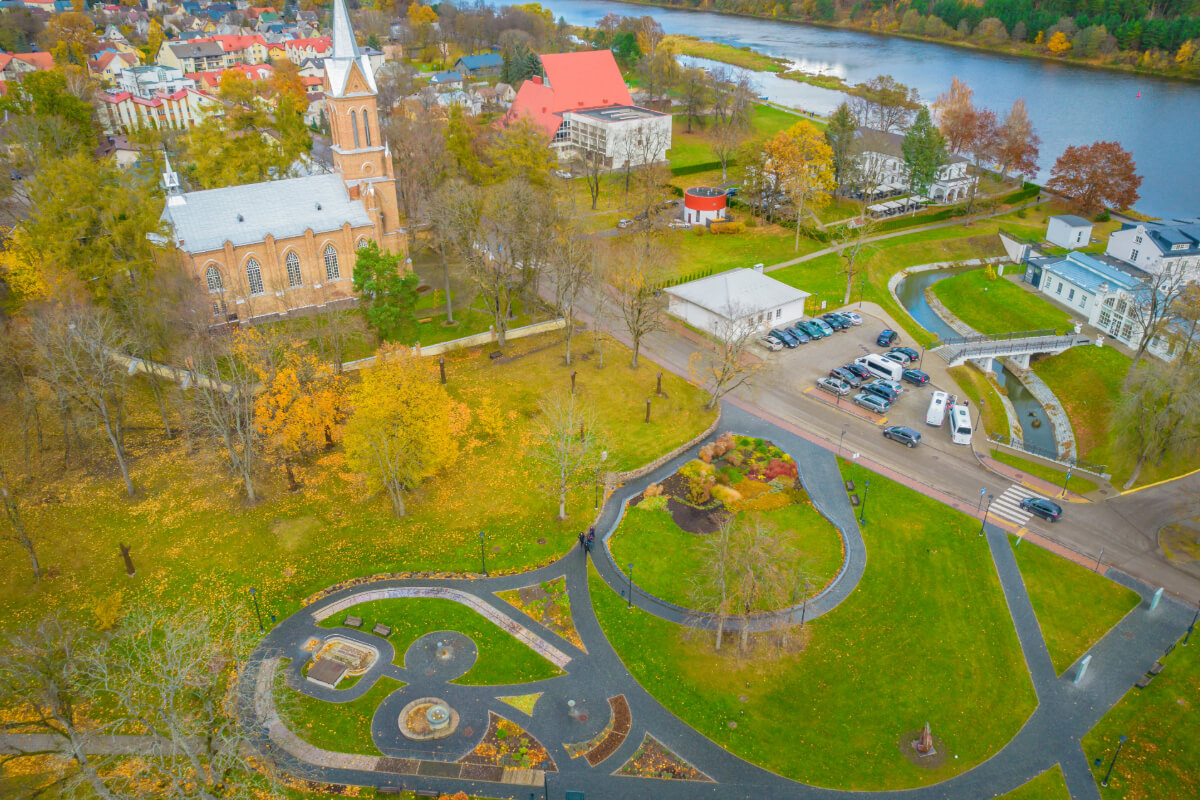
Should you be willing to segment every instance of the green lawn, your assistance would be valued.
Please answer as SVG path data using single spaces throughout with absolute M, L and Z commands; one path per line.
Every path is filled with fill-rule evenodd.
M 995 449 L 991 449 L 990 456 L 996 460 L 1061 487 L 1066 480 L 1066 471 Z M 1082 494 L 1096 491 L 1100 486 L 1080 473 L 1073 472 L 1067 486 L 1070 491 Z
M 610 542 L 613 558 L 624 572 L 628 563 L 634 563 L 634 582 L 651 594 L 683 607 L 693 607 L 692 579 L 702 568 L 704 536 L 680 530 L 667 510 L 646 510 L 631 505 Z M 841 537 L 835 528 L 808 501 L 785 508 L 762 513 L 764 520 L 781 532 L 791 532 L 786 538 L 789 546 L 799 553 L 813 578 L 813 594 L 818 593 L 839 571 L 843 558 Z
M 865 576 L 842 606 L 807 625 L 808 642 L 803 652 L 775 657 L 769 642 L 760 642 L 756 657 L 740 660 L 730 653 L 713 654 L 711 634 L 694 634 L 638 610 L 628 611 L 623 600 L 592 572 L 590 588 L 596 613 L 608 637 L 633 675 L 676 715 L 731 752 L 790 778 L 830 788 L 868 790 L 899 789 L 940 782 L 983 761 L 1014 737 L 1037 704 L 987 545 L 977 535 L 978 522 L 877 475 L 871 475 L 871 501 L 863 534 L 868 552 Z M 902 741 L 928 721 L 944 742 L 949 756 L 942 766 L 929 772 L 913 765 L 902 755 Z
M 783 67 L 784 60 L 766 55 L 747 47 L 741 47 L 704 40 L 693 36 L 681 34 L 668 34 L 659 45 L 667 47 L 677 54 L 717 61 L 752 71 L 762 71 L 779 72 Z
M 1196 733 L 1196 714 L 1200 699 L 1200 640 L 1194 635 L 1187 648 L 1178 647 L 1164 659 L 1165 670 L 1145 689 L 1130 689 L 1126 695 L 1082 741 L 1089 763 L 1101 757 L 1106 770 L 1120 735 L 1128 737 L 1103 796 L 1115 800 L 1162 800 L 1200 797 L 1200 737 Z
M 713 152 L 708 135 L 709 120 L 693 121 L 691 133 L 687 133 L 687 125 L 683 114 L 675 114 L 673 122 L 672 147 L 666 152 L 671 168 L 678 168 L 720 161 Z M 793 125 L 802 119 L 800 116 L 776 107 L 763 104 L 755 104 L 751 121 L 751 136 L 756 139 L 765 139 Z M 822 128 L 821 123 L 809 121 L 818 128 Z
M 957 367 L 949 368 L 948 372 L 955 382 L 974 403 L 974 407 L 982 409 L 985 431 L 1007 435 L 1010 429 L 1007 411 L 1001 400 L 996 386 L 970 361 Z
M 1005 333 L 1016 331 L 1052 329 L 1061 331 L 1071 328 L 1073 324 L 1071 316 L 1035 293 L 1002 278 L 989 280 L 984 269 L 970 271 L 939 281 L 933 285 L 932 291 L 950 311 L 972 327 L 983 333 Z
M 1057 396 L 1071 421 L 1080 457 L 1099 464 L 1107 464 L 1115 485 L 1120 485 L 1121 471 L 1133 465 L 1124 463 L 1115 444 L 1115 433 L 1112 429 L 1115 404 L 1131 362 L 1127 356 L 1110 347 L 1083 346 L 1070 349 L 1059 355 L 1033 362 L 1034 371 Z M 1154 465 L 1150 464 L 1143 470 L 1142 481 L 1148 481 L 1155 472 Z
M 376 710 L 385 697 L 405 685 L 387 676 L 380 676 L 370 690 L 360 698 L 346 703 L 333 704 L 304 694 L 289 687 L 282 681 L 282 674 L 276 682 L 277 707 L 281 718 L 296 735 L 316 747 L 336 752 L 372 755 L 380 755 L 371 736 L 371 721 Z
M 487 533 L 488 567 L 497 572 L 518 571 L 553 560 L 568 550 L 593 513 L 593 486 L 580 486 L 570 491 L 566 522 L 556 520 L 557 504 L 527 456 L 540 397 L 552 387 L 567 387 L 574 368 L 581 396 L 594 405 L 608 454 L 607 468 L 620 471 L 644 464 L 700 433 L 717 413 L 703 410 L 706 393 L 669 373 L 662 377 L 667 398 L 653 398 L 653 422 L 644 424 L 645 400 L 654 396 L 658 368 L 644 361 L 637 371 L 629 369 L 629 350 L 605 338 L 605 368 L 597 369 L 595 356 L 565 367 L 556 334 L 517 340 L 506 349 L 517 360 L 499 364 L 477 349 L 447 355 L 448 390 L 473 414 L 455 463 L 411 494 L 405 519 L 395 518 L 385 497 L 370 494 L 347 467 L 340 446 L 296 466 L 302 489 L 288 493 L 282 471 L 270 462 L 262 465 L 259 503 L 250 508 L 214 445 L 195 437 L 163 438 L 153 399 L 140 383 L 129 405 L 128 447 L 137 496 L 129 501 L 98 433 L 85 432 L 90 445 L 63 467 L 58 432 L 47 425 L 46 471 L 23 503 L 24 522 L 39 540 L 43 567 L 53 570 L 53 579 L 34 584 L 24 554 L 9 540 L 0 541 L 0 595 L 7 629 L 26 628 L 51 611 L 92 620 L 92 610 L 109 597 L 126 604 L 141 596 L 172 601 L 184 597 L 202 605 L 232 601 L 250 606 L 249 586 L 258 588 L 264 614 L 288 615 L 311 593 L 342 580 L 378 573 L 423 570 L 462 572 L 479 570 L 479 531 Z M 122 542 L 131 546 L 137 576 L 126 579 L 117 547 Z M 591 335 L 576 340 L 576 356 L 593 353 Z M 496 426 L 490 435 L 479 426 L 481 414 Z M 430 380 L 436 380 L 437 363 L 428 360 Z M 0 438 L 0 447 L 20 445 L 9 438 Z
M 395 649 L 398 662 L 402 662 L 405 653 L 414 641 L 425 634 L 440 631 L 458 631 L 475 641 L 479 658 L 469 672 L 452 682 L 465 685 L 502 685 L 537 681 L 563 674 L 560 669 L 540 655 L 473 610 L 452 600 L 437 598 L 379 599 L 359 604 L 322 622 L 320 627 L 333 628 L 341 626 L 347 612 L 363 619 L 363 630 L 370 630 L 377 622 L 393 627 L 388 640 Z
M 759 225 L 739 233 L 719 234 L 689 230 L 674 231 L 667 234 L 670 251 L 676 256 L 673 275 L 682 276 L 701 271 L 719 272 L 739 267 L 751 267 L 757 263 L 771 263 L 789 259 L 825 246 L 803 237 L 799 241 L 800 251 L 795 250 L 794 231 L 771 225 Z
M 1056 765 L 1018 788 L 999 797 L 995 800 L 1070 800 L 1070 795 L 1059 765 Z
M 1030 543 L 1016 544 L 1016 537 L 1010 537 L 1018 565 L 1056 671 L 1061 674 L 1141 601 L 1138 594 L 1086 568 Z

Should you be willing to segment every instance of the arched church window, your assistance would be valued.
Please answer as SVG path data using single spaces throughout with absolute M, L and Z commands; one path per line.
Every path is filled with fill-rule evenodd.
M 216 266 L 211 264 L 206 268 L 205 278 L 209 292 L 218 292 L 223 290 L 223 281 L 220 273 Z
M 368 119 L 368 113 L 367 109 L 362 109 L 362 120 L 365 137 L 366 146 L 371 148 L 372 144 L 371 130 Z
M 358 120 L 356 111 L 352 110 L 350 113 L 353 133 L 353 145 L 356 150 L 360 147 L 359 138 Z
M 249 258 L 246 263 L 246 271 L 249 288 L 252 295 L 262 294 L 264 290 L 260 263 L 255 259 Z
M 298 255 L 293 251 L 289 251 L 285 259 L 285 262 L 289 288 L 294 288 L 302 285 L 302 277 Z
M 331 245 L 327 245 L 323 252 L 327 280 L 336 280 L 340 278 L 337 250 Z

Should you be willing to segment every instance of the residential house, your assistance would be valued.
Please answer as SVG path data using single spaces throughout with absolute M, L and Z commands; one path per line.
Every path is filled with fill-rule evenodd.
M 391 153 L 380 132 L 374 75 L 368 59 L 356 45 L 345 0 L 334 0 L 332 46 L 325 60 L 325 103 L 331 131 L 334 172 L 195 192 L 180 192 L 178 177 L 167 163 L 162 180 L 168 192 L 163 218 L 170 226 L 185 269 L 210 295 L 213 325 L 271 319 L 323 308 L 352 304 L 355 297 L 351 281 L 357 249 L 373 241 L 389 252 L 401 252 L 407 237 L 400 225 Z
M 482 104 L 479 98 L 461 89 L 457 89 L 437 94 L 436 101 L 437 106 L 447 110 L 454 105 L 462 109 L 466 116 L 476 116 L 481 112 Z
M 506 105 L 511 105 L 515 99 L 517 94 L 516 90 L 510 85 L 499 81 L 494 88 L 499 102 Z
M 116 83 L 119 75 L 128 68 L 137 66 L 139 60 L 134 55 L 109 51 L 88 60 L 87 65 L 89 73 L 105 84 L 110 86 Z
M 143 128 L 186 130 L 196 125 L 209 113 L 217 109 L 219 103 L 215 98 L 194 88 L 187 88 L 171 93 L 157 92 L 148 97 L 141 97 L 126 91 L 111 93 L 101 92 L 96 95 L 95 102 L 101 127 L 106 135 L 125 134 Z
M 873 176 L 877 182 L 876 187 L 869 187 L 865 190 L 869 198 L 893 196 L 911 191 L 908 172 L 902 149 L 903 135 L 866 128 L 859 128 L 855 134 L 860 152 L 860 165 L 865 173 Z M 940 168 L 927 194 L 936 203 L 953 203 L 965 200 L 977 178 L 968 172 L 968 159 L 958 155 L 950 155 L 946 164 Z
M 237 64 L 225 70 L 190 73 L 186 76 L 195 81 L 198 87 L 205 91 L 213 93 L 219 90 L 222 81 L 227 74 L 236 72 L 241 74 L 250 81 L 269 80 L 274 74 L 274 68 L 269 64 Z
M 20 80 L 25 74 L 36 71 L 45 71 L 53 69 L 55 65 L 53 57 L 50 53 L 41 52 L 33 53 L 12 53 L 0 52 L 0 81 L 8 82 Z
M 1152 274 L 1169 273 L 1189 282 L 1196 282 L 1200 277 L 1200 217 L 1150 222 L 1132 222 L 1124 224 L 1110 235 L 1105 254 Z
M 1052 244 L 1071 249 L 1088 246 L 1093 226 L 1089 220 L 1073 215 L 1054 215 L 1049 218 L 1047 227 L 1046 240 Z
M 443 91 L 460 90 L 463 88 L 463 79 L 461 74 L 455 71 L 444 71 L 431 74 L 429 80 L 430 85 L 434 86 Z
M 809 294 L 763 274 L 760 268 L 738 268 L 704 278 L 664 289 L 668 299 L 667 311 L 672 316 L 719 339 L 732 340 L 750 331 L 764 335 L 774 326 L 800 319 L 804 314 L 805 302 Z
M 478 55 L 464 56 L 458 59 L 453 66 L 454 70 L 467 77 L 472 78 L 488 77 L 499 75 L 503 66 L 503 57 L 498 53 L 487 53 Z
M 172 94 L 181 90 L 196 87 L 196 81 L 187 77 L 178 69 L 154 65 L 130 67 L 120 72 L 115 82 L 119 90 L 140 97 L 149 98 L 158 93 Z
M 109 135 L 104 137 L 96 149 L 95 154 L 98 159 L 112 158 L 121 169 L 127 168 L 136 164 L 140 155 L 140 151 L 128 142 L 127 137 L 123 135 Z
M 164 42 L 158 53 L 157 63 L 163 66 L 176 68 L 185 74 L 223 70 L 228 64 L 226 54 L 220 43 L 209 40 L 198 40 L 186 42 Z
M 314 37 L 316 38 L 298 39 L 290 40 L 284 43 L 288 59 L 298 65 L 309 59 L 324 58 L 330 54 L 332 45 L 330 37 Z
M 561 159 L 577 153 L 600 152 L 607 167 L 622 168 L 625 164 L 662 161 L 671 144 L 671 115 L 635 106 L 610 50 L 593 50 L 540 56 L 543 73 L 527 80 L 516 94 L 506 119 L 529 118 L 547 134 Z M 649 147 L 632 147 L 636 141 L 646 142 Z

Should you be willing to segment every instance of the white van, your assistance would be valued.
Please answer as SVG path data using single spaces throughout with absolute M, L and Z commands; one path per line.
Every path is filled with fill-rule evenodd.
M 854 361 L 868 370 L 875 376 L 895 381 L 900 381 L 904 368 L 900 364 L 885 358 L 878 354 L 870 354 L 858 358 Z
M 941 391 L 933 391 L 926 417 L 926 424 L 935 427 L 941 427 L 944 421 L 950 398 L 947 392 Z
M 953 443 L 963 445 L 970 445 L 972 432 L 972 422 L 968 407 L 964 404 L 956 404 L 951 406 L 950 417 L 951 438 Z

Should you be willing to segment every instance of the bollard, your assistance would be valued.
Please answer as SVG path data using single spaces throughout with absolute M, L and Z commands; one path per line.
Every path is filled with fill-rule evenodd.
M 646 403 L 646 411 L 644 423 L 650 423 L 651 405 L 651 400 L 647 398 Z
M 440 356 L 439 357 L 440 380 L 442 385 L 445 385 L 447 381 L 446 380 L 445 361 L 444 357 Z

